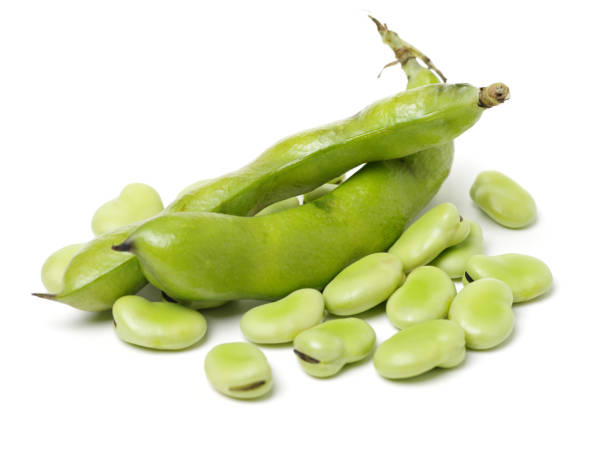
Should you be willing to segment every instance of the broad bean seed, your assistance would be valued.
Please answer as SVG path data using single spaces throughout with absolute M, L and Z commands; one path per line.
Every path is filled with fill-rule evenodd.
M 394 326 L 399 329 L 404 329 L 417 323 L 433 319 L 446 318 L 450 304 L 456 294 L 455 285 L 447 274 L 438 268 L 431 266 L 423 266 L 415 269 L 408 276 L 405 282 L 388 300 L 386 306 L 386 312 L 389 319 Z
M 129 224 L 147 219 L 157 214 L 162 211 L 163 205 L 159 194 L 151 187 L 145 184 L 139 183 L 133 183 L 128 185 L 123 189 L 118 197 L 102 205 L 95 213 L 92 220 L 91 225 L 93 231 L 96 236 L 112 231 Z
M 456 207 L 450 203 L 443 203 L 431 209 L 408 227 L 391 247 L 388 252 L 399 257 L 403 263 L 404 271 L 408 272 L 419 266 L 427 264 L 445 249 L 463 241 L 469 233 L 469 224 L 460 216 Z
M 44 263 L 41 270 L 41 279 L 45 287 L 49 292 L 54 293 L 58 292 L 62 289 L 63 283 L 63 277 L 66 269 L 71 259 L 83 246 L 83 244 L 73 244 L 62 248 L 50 255 Z
M 386 253 L 374 253 L 358 260 L 344 269 L 326 286 L 323 292 L 326 307 L 329 312 L 336 315 L 352 315 L 363 312 L 385 301 L 402 283 L 404 279 L 404 274 L 402 268 L 402 263 L 399 258 L 392 254 Z
M 255 345 L 244 342 L 235 342 L 216 345 L 207 355 L 205 361 L 205 370 L 208 380 L 216 390 L 230 397 L 241 399 L 250 399 L 259 397 L 267 393 L 272 388 L 272 376 L 269 364 L 264 354 Z
M 123 296 L 114 303 L 112 310 L 116 333 L 123 341 L 144 347 L 162 350 L 176 350 L 186 348 L 196 343 L 205 335 L 207 328 L 207 322 L 203 315 L 197 311 L 175 303 L 164 301 L 157 301 L 153 302 L 139 296 Z
M 361 360 L 369 354 L 375 345 L 376 336 L 374 331 L 367 322 L 357 318 L 348 318 L 328 321 L 300 333 L 295 339 L 293 345 L 294 351 L 303 369 L 309 374 L 316 377 L 328 377 L 338 373 L 345 364 Z
M 301 332 L 316 325 L 322 321 L 324 316 L 324 304 L 323 297 L 319 291 L 307 288 L 295 291 L 283 299 L 255 307 L 246 312 L 241 319 L 240 326 L 243 334 L 250 342 L 265 344 L 273 344 L 290 342 Z
M 438 267 L 447 273 L 453 279 L 462 277 L 463 276 L 469 260 L 472 256 L 483 252 L 483 237 L 482 230 L 479 224 L 473 221 L 467 221 L 470 231 L 466 239 L 456 245 L 450 247 L 445 250 L 429 264 Z
M 464 284 L 487 277 L 499 279 L 507 284 L 512 290 L 515 302 L 521 302 L 530 300 L 549 291 L 553 283 L 552 273 L 547 265 L 540 260 L 532 256 L 514 253 L 493 256 L 475 255 L 469 259 L 463 279 Z
M 374 365 L 379 374 L 386 378 L 393 379 L 400 379 L 413 377 L 424 373 L 436 367 L 450 368 L 459 365 L 465 358 L 465 343 L 464 332 L 458 324 L 452 321 L 444 319 L 435 319 L 413 325 L 397 333 L 378 347 L 374 355 Z
M 536 219 L 537 211 L 534 199 L 523 187 L 507 176 L 497 171 L 483 171 L 477 177 L 470 190 L 470 196 L 481 210 L 498 223 L 509 228 L 522 228 L 530 224 Z
M 450 306 L 449 319 L 457 322 L 464 330 L 466 334 L 466 344 L 469 349 L 487 349 L 495 347 L 504 341 L 511 334 L 514 324 L 514 317 L 512 309 L 513 298 L 511 289 L 506 284 L 499 280 L 491 278 L 484 278 L 465 286 L 457 295 Z

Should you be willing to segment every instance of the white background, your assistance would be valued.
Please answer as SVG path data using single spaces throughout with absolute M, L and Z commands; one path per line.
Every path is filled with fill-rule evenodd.
M 326 450 L 339 448 L 383 450 L 578 450 L 610 450 L 611 359 L 610 232 L 610 23 L 602 1 L 426 2 L 294 2 L 110 1 L 7 1 L 0 5 L 0 149 L 2 153 L 2 303 L 1 442 L 3 450 L 217 450 L 242 446 L 251 450 Z M 39 278 L 40 264 L 58 247 L 90 239 L 89 223 L 94 210 L 132 181 L 146 182 L 156 187 L 167 204 L 187 184 L 235 170 L 285 135 L 351 115 L 374 100 L 404 89 L 403 74 L 397 66 L 376 77 L 382 66 L 394 58 L 382 44 L 366 13 L 374 14 L 431 57 L 452 82 L 468 82 L 479 86 L 502 80 L 512 88 L 512 100 L 486 113 L 480 122 L 457 140 L 454 170 L 433 202 L 451 201 L 483 226 L 487 253 L 521 252 L 538 256 L 550 265 L 556 279 L 553 293 L 540 300 L 515 307 L 516 331 L 505 345 L 488 352 L 469 352 L 465 365 L 401 383 L 380 379 L 370 361 L 350 367 L 334 378 L 319 381 L 303 373 L 289 347 L 264 347 L 274 372 L 275 390 L 264 400 L 246 403 L 225 398 L 210 388 L 203 371 L 204 356 L 213 345 L 241 339 L 239 317 L 253 302 L 235 303 L 208 313 L 209 331 L 203 344 L 182 353 L 149 352 L 120 342 L 113 331 L 109 314 L 89 314 L 28 295 L 43 288 Z M 533 194 L 539 206 L 539 222 L 522 231 L 506 230 L 484 217 L 469 200 L 468 189 L 478 171 L 495 168 L 512 176 Z M 366 315 L 382 341 L 394 332 L 380 308 Z

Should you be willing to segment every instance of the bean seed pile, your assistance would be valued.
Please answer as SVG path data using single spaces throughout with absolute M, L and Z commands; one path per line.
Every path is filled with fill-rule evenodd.
M 207 332 L 206 310 L 237 299 L 251 298 L 268 301 L 247 311 L 239 321 L 245 341 L 215 345 L 206 356 L 203 369 L 211 385 L 220 393 L 238 399 L 254 399 L 268 393 L 273 385 L 273 373 L 263 352 L 254 344 L 287 344 L 306 374 L 319 378 L 335 376 L 346 364 L 371 361 L 380 375 L 390 380 L 411 378 L 437 367 L 452 368 L 464 361 L 467 349 L 490 349 L 505 342 L 514 328 L 513 304 L 532 300 L 550 291 L 554 279 L 547 265 L 535 257 L 512 253 L 493 256 L 484 254 L 482 227 L 472 219 L 465 219 L 452 203 L 440 203 L 419 216 L 449 174 L 454 154 L 453 140 L 475 124 L 483 113 L 509 99 L 509 90 L 502 82 L 479 88 L 466 84 L 450 84 L 429 58 L 372 17 L 384 43 L 391 48 L 408 79 L 406 90 L 374 103 L 348 119 L 302 132 L 279 141 L 246 167 L 228 175 L 191 184 L 166 209 L 154 188 L 140 183 L 128 184 L 119 195 L 96 210 L 91 223 L 95 238 L 88 243 L 69 245 L 52 254 L 42 266 L 41 279 L 48 292 L 33 294 L 86 311 L 112 310 L 115 332 L 121 340 L 137 346 L 161 350 L 181 350 L 201 343 Z M 517 229 L 529 226 L 537 217 L 536 203 L 528 191 L 500 171 L 482 171 L 468 191 L 472 200 L 486 215 L 503 227 Z M 367 322 L 354 316 L 373 308 L 386 302 L 386 316 L 398 332 L 378 345 L 376 333 Z M 160 289 L 164 299 L 148 300 L 135 294 L 148 283 Z M 453 279 L 464 282 L 458 293 Z M 364 164 L 348 178 L 346 173 Z

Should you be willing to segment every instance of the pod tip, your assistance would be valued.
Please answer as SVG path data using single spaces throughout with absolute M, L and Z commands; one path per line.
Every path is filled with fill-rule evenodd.
M 32 293 L 31 295 L 41 298 L 45 299 L 54 300 L 54 302 L 57 298 L 56 295 L 47 293 Z
M 111 247 L 114 251 L 125 252 L 130 252 L 132 249 L 132 242 L 127 240 L 117 245 L 115 245 Z
M 479 106 L 483 108 L 490 108 L 503 103 L 510 98 L 510 92 L 509 87 L 502 83 L 495 83 L 486 87 L 480 88 L 479 99 Z

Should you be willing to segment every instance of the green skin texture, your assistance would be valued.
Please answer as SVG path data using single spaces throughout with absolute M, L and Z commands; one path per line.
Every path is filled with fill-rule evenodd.
M 124 226 L 150 218 L 163 210 L 163 203 L 158 193 L 151 187 L 145 184 L 139 183 L 133 183 L 128 185 L 123 189 L 118 197 L 102 205 L 94 214 L 91 225 L 93 233 L 97 236 L 115 230 Z
M 179 213 L 163 215 L 149 221 L 134 232 L 122 246 L 137 256 L 142 270 L 150 282 L 175 300 L 190 302 L 192 307 L 202 308 L 228 300 L 246 298 L 277 300 L 300 288 L 322 288 L 345 267 L 363 256 L 387 249 L 402 231 L 406 222 L 416 215 L 433 196 L 449 172 L 452 159 L 452 148 L 444 148 L 416 154 L 405 159 L 370 163 L 331 193 L 311 203 L 271 215 L 256 217 L 239 217 L 213 213 Z
M 244 342 L 223 343 L 210 350 L 205 359 L 205 372 L 210 383 L 215 389 L 225 395 L 239 399 L 251 399 L 260 397 L 270 391 L 272 387 L 272 378 L 270 366 L 264 354 L 254 345 Z
M 409 272 L 418 267 L 429 263 L 445 249 L 459 243 L 465 239 L 469 233 L 469 224 L 463 220 L 455 206 L 449 203 L 443 203 L 431 209 L 408 227 L 391 247 L 389 253 L 396 255 L 403 261 L 404 272 Z
M 383 302 L 401 285 L 405 278 L 402 268 L 402 262 L 394 255 L 387 253 L 374 253 L 360 259 L 342 270 L 324 289 L 323 295 L 328 312 L 335 315 L 352 315 L 366 311 Z
M 436 367 L 450 368 L 459 365 L 465 358 L 465 344 L 464 331 L 457 323 L 444 319 L 435 319 L 413 325 L 397 333 L 378 347 L 373 358 L 374 366 L 380 375 L 389 379 L 401 379 L 413 377 L 424 373 Z
M 376 340 L 376 334 L 369 324 L 363 320 L 356 318 L 347 318 L 328 321 L 300 333 L 294 340 L 293 348 L 304 371 L 312 376 L 322 378 L 329 377 L 338 373 L 346 364 L 362 360 L 373 350 Z
M 468 284 L 468 280 L 465 275 L 469 275 L 470 279 L 475 281 L 484 278 L 495 278 L 504 282 L 511 288 L 515 303 L 531 300 L 547 292 L 551 289 L 553 282 L 552 274 L 548 266 L 540 260 L 531 256 L 513 253 L 494 256 L 476 255 L 470 258 L 463 279 L 463 284 Z
M 451 303 L 456 294 L 456 287 L 448 275 L 437 267 L 423 266 L 412 271 L 407 277 L 405 282 L 388 300 L 386 306 L 386 314 L 393 325 L 399 329 L 405 329 L 415 324 L 429 320 L 446 318 Z
M 473 221 L 467 221 L 469 228 L 469 234 L 466 239 L 458 244 L 448 248 L 432 261 L 430 265 L 438 267 L 445 272 L 453 279 L 462 278 L 466 270 L 469 259 L 474 255 L 483 253 L 483 236 L 482 229 L 479 224 Z
M 329 193 L 337 188 L 338 184 L 327 183 L 319 187 L 314 190 L 303 195 L 304 199 L 304 203 L 311 202 Z
M 513 298 L 511 289 L 506 284 L 499 280 L 491 278 L 485 278 L 466 285 L 456 296 L 451 305 L 449 313 L 449 319 L 455 321 L 464 329 L 466 336 L 466 346 L 471 349 L 490 349 L 504 342 L 512 332 L 514 325 L 514 315 L 512 309 Z
M 409 90 L 374 104 L 349 119 L 292 136 L 276 144 L 248 166 L 232 174 L 195 186 L 166 208 L 165 213 L 189 211 L 216 212 L 237 215 L 251 215 L 274 202 L 310 191 L 333 178 L 365 162 L 406 156 L 437 145 L 441 151 L 452 155 L 451 140 L 472 126 L 479 118 L 483 110 L 478 104 L 479 90 L 471 85 L 444 85 L 436 84 Z M 63 289 L 60 293 L 39 295 L 88 311 L 97 311 L 110 309 L 115 300 L 123 295 L 134 293 L 146 285 L 146 281 L 135 258 L 127 253 L 116 253 L 110 248 L 124 241 L 140 224 L 135 224 L 103 235 L 86 245 L 72 260 L 66 272 Z M 436 77 L 421 67 L 415 80 L 435 83 Z M 444 171 L 433 171 L 434 175 Z
M 290 342 L 301 332 L 314 326 L 323 321 L 325 310 L 323 297 L 319 291 L 307 288 L 298 290 L 277 301 L 252 308 L 243 315 L 240 322 L 240 327 L 243 334 L 249 341 L 261 344 L 276 344 Z
M 523 228 L 534 222 L 537 215 L 537 209 L 533 197 L 521 186 L 507 176 L 497 171 L 484 171 L 478 175 L 470 190 L 470 196 L 480 209 L 499 224 L 508 228 Z
M 292 197 L 285 200 L 279 201 L 270 205 L 266 207 L 256 214 L 256 216 L 261 216 L 283 211 L 292 208 L 297 207 L 301 204 L 297 197 Z
M 41 270 L 41 279 L 46 289 L 50 292 L 59 292 L 62 288 L 64 274 L 70 261 L 77 252 L 83 247 L 82 243 L 78 244 L 74 244 L 64 247 L 50 255 L 44 263 Z
M 198 342 L 205 335 L 207 328 L 207 321 L 201 313 L 177 304 L 164 301 L 153 302 L 139 296 L 130 295 L 119 298 L 113 306 L 112 311 L 116 332 L 119 338 L 126 342 L 148 348 L 160 350 L 178 350 L 186 348 Z

